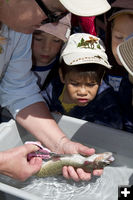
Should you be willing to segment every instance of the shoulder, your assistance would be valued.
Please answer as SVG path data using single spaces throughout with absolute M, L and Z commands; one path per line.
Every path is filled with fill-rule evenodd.
M 15 30 L 10 29 L 7 25 L 3 24 L 2 26 L 1 33 L 3 37 L 5 37 L 10 47 L 12 44 L 12 46 L 16 46 L 18 43 L 22 41 L 23 45 L 24 43 L 26 44 L 27 42 L 32 40 L 32 34 L 26 34 L 14 31 Z

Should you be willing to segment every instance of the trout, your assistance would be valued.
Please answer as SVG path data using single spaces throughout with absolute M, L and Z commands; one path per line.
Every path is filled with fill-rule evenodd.
M 53 176 L 62 174 L 62 168 L 65 166 L 73 166 L 75 169 L 80 168 L 84 169 L 84 171 L 92 173 L 91 172 L 95 169 L 102 169 L 106 166 L 108 165 L 115 160 L 111 152 L 103 152 L 105 153 L 98 154 L 94 154 L 90 156 L 85 156 L 78 154 L 64 154 L 64 156 L 61 156 L 56 158 L 52 158 L 52 159 L 47 161 L 43 161 L 42 166 L 40 170 L 37 174 L 37 176 L 42 177 Z

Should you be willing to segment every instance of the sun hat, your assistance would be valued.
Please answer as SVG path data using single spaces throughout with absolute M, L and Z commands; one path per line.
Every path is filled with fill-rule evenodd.
M 123 14 L 132 14 L 133 16 L 133 9 L 121 9 L 121 10 L 114 12 L 108 19 L 108 21 L 111 21 L 117 17 Z
M 45 24 L 36 29 L 37 30 L 43 31 L 50 34 L 55 36 L 64 41 L 65 42 L 67 41 L 70 35 L 71 29 L 71 13 L 68 14 L 60 20 L 59 21 L 58 23 L 51 23 Z
M 133 0 L 117 0 L 111 4 L 112 11 L 110 11 L 110 15 L 108 19 L 108 21 L 110 21 L 117 17 L 118 16 L 122 14 L 133 14 Z
M 59 0 L 67 10 L 68 10 L 72 13 L 76 15 L 83 16 L 94 16 L 105 13 L 106 12 L 111 8 L 110 4 L 106 1 L 108 0 Z
M 104 66 L 108 68 L 111 68 L 111 65 L 109 64 L 107 56 L 104 48 L 103 43 L 100 38 L 97 37 L 93 35 L 85 33 L 76 33 L 72 35 L 69 38 L 68 42 L 64 46 L 60 57 L 60 61 L 64 60 L 64 62 L 68 65 L 78 65 L 88 63 L 96 63 Z
M 130 75 L 133 76 L 133 34 L 129 36 L 124 42 L 119 45 L 118 45 L 117 49 L 117 53 L 120 60 L 123 65 Z
M 133 1 L 131 0 L 115 0 L 111 5 L 111 7 L 115 7 L 124 8 L 128 9 L 133 8 Z

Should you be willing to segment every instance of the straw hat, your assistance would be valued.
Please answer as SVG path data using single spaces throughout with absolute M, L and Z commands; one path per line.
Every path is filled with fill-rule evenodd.
M 67 10 L 68 10 L 72 13 L 76 15 L 83 16 L 94 16 L 105 13 L 106 12 L 111 8 L 110 4 L 106 1 L 108 0 L 59 0 Z
M 60 62 L 63 59 L 66 64 L 69 65 L 77 65 L 90 63 L 94 63 L 102 65 L 108 68 L 111 68 L 111 65 L 109 64 L 107 56 L 104 49 L 102 41 L 97 37 L 93 35 L 85 33 L 77 33 L 70 36 L 68 41 L 63 50 L 62 51 L 60 58 Z
M 118 44 L 117 51 L 118 55 L 121 62 L 130 75 L 133 76 L 133 33 L 131 37 L 130 35 L 130 38 L 126 40 L 122 43 L 119 46 Z

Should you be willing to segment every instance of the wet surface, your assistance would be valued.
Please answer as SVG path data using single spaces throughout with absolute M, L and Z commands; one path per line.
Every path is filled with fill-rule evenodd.
M 2 176 L 0 176 L 0 181 L 7 184 L 38 196 L 42 198 L 42 199 L 53 200 L 100 200 L 98 199 L 105 200 L 117 200 L 118 198 L 118 186 L 121 185 L 126 185 L 133 184 L 133 165 L 132 161 L 128 157 L 124 157 L 119 155 L 114 155 L 116 159 L 114 163 L 109 166 L 105 167 L 103 175 L 100 177 L 95 177 L 93 176 L 91 180 L 87 182 L 81 181 L 77 183 L 72 180 L 66 180 L 63 176 L 40 178 L 34 176 L 28 179 L 27 181 L 23 182 L 16 181 L 8 177 Z M 128 163 L 128 167 L 127 165 L 126 163 Z

